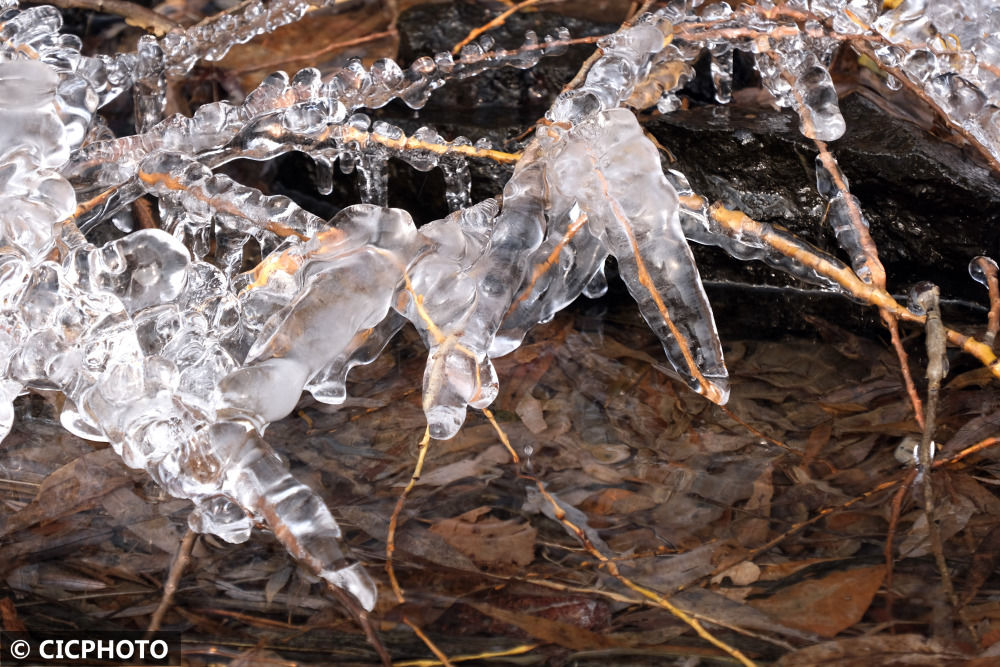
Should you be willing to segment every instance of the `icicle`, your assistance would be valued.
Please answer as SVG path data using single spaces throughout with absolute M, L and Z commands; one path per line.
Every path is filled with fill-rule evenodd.
M 140 38 L 137 49 L 137 58 L 134 77 L 134 110 L 136 131 L 140 133 L 146 132 L 154 125 L 162 120 L 166 98 L 166 78 L 164 68 L 164 53 L 153 37 L 147 35 Z
M 648 324 L 659 337 L 669 360 L 689 381 L 691 388 L 720 404 L 728 399 L 728 376 L 710 308 L 678 219 L 678 197 L 660 170 L 658 152 L 646 138 L 631 111 L 621 109 L 604 112 L 567 133 L 566 140 L 553 146 L 555 167 L 547 171 L 551 189 L 564 196 L 574 196 L 590 219 L 590 232 L 600 236 L 616 259 L 622 276 Z M 637 188 L 645 194 L 640 201 L 626 195 Z M 610 158 L 628 154 L 628 160 Z M 600 146 L 600 154 L 592 151 L 593 146 Z
M 721 104 L 727 104 L 731 101 L 732 93 L 733 61 L 733 48 L 726 42 L 721 42 L 712 45 L 710 49 L 712 60 L 710 65 L 712 78 L 714 86 L 714 93 L 716 101 Z
M 439 164 L 444 177 L 445 185 L 445 197 L 450 211 L 456 211 L 468 207 L 471 203 L 471 178 L 466 159 L 458 155 L 445 157 Z M 452 142 L 452 146 L 472 146 L 471 142 L 464 137 L 458 137 Z

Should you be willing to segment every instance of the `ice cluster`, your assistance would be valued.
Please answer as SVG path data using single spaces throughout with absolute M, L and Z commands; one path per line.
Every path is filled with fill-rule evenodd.
M 806 264 L 761 242 L 765 234 L 802 244 L 786 232 L 758 225 L 726 226 L 678 172 L 663 173 L 658 153 L 628 107 L 671 110 L 696 58 L 707 48 L 719 102 L 730 98 L 733 47 L 752 51 L 768 91 L 800 114 L 804 134 L 821 142 L 838 138 L 845 128 L 827 67 L 840 34 L 878 34 L 880 62 L 916 83 L 953 119 L 997 155 L 997 34 L 983 35 L 971 26 L 1000 19 L 989 6 L 951 14 L 907 2 L 880 16 L 874 0 L 729 6 L 676 2 L 603 39 L 581 86 L 558 96 L 520 156 L 500 199 L 471 203 L 467 158 L 492 154 L 488 142 L 444 138 L 428 127 L 411 134 L 363 113 L 397 98 L 418 109 L 444 82 L 501 66 L 527 67 L 565 47 L 566 31 L 541 39 L 531 32 L 515 51 L 494 50 L 488 37 L 451 54 L 420 58 L 405 69 L 385 58 L 366 69 L 355 60 L 325 78 L 315 69 L 271 75 L 240 103 L 207 103 L 190 116 L 162 117 L 167 77 L 184 75 L 201 59 L 219 59 L 229 47 L 301 17 L 312 5 L 294 0 L 246 4 L 189 29 L 141 39 L 136 52 L 86 58 L 75 37 L 60 34 L 61 16 L 52 6 L 19 10 L 11 0 L 0 0 L 0 378 L 0 435 L 12 427 L 14 398 L 28 389 L 60 391 L 66 398 L 62 424 L 77 435 L 109 442 L 129 466 L 146 470 L 169 494 L 194 501 L 190 526 L 235 542 L 247 540 L 254 525 L 269 527 L 297 559 L 372 610 L 377 590 L 365 571 L 341 552 L 339 527 L 318 495 L 296 479 L 262 437 L 268 424 L 292 412 L 304 388 L 322 403 L 342 404 L 351 367 L 372 361 L 407 321 L 417 328 L 428 349 L 422 402 L 431 436 L 449 439 L 462 426 L 468 407 L 485 408 L 497 396 L 498 382 L 491 359 L 516 349 L 531 326 L 548 320 L 580 295 L 597 296 L 605 291 L 604 260 L 614 255 L 622 277 L 673 366 L 693 390 L 720 404 L 728 398 L 727 373 L 714 321 L 686 240 L 718 245 L 739 259 L 756 259 L 830 290 L 838 287 Z M 324 221 L 282 196 L 268 196 L 211 170 L 237 157 L 264 161 L 290 151 L 304 152 L 319 166 L 319 189 L 329 191 L 334 165 L 357 174 L 362 201 Z M 406 211 L 387 207 L 386 161 L 399 158 L 419 170 L 443 170 L 451 215 L 418 228 Z M 859 278 L 870 280 L 859 209 L 834 161 L 817 163 L 818 191 L 829 200 L 831 223 Z M 98 247 L 84 235 L 107 221 L 127 228 L 119 211 L 144 193 L 158 200 L 164 229 L 134 231 Z M 96 112 L 128 89 L 134 96 L 137 134 L 116 138 Z M 252 271 L 243 271 L 244 248 L 253 239 L 265 258 Z M 958 59 L 942 34 L 972 45 Z
M 853 44 L 867 44 L 861 52 L 876 61 L 891 88 L 900 88 L 905 82 L 928 97 L 948 121 L 965 132 L 995 161 L 1000 161 L 1000 6 L 991 0 L 964 0 L 960 2 L 935 2 L 931 0 L 904 0 L 883 11 L 882 0 L 765 0 L 732 8 L 726 2 L 709 3 L 693 11 L 700 3 L 673 2 L 664 13 L 679 29 L 679 36 L 669 48 L 674 58 L 690 66 L 706 48 L 712 57 L 711 67 L 717 102 L 728 103 L 732 86 L 733 49 L 752 53 L 763 83 L 779 105 L 794 108 L 799 114 L 803 135 L 828 142 L 841 137 L 845 127 L 828 67 L 836 50 L 849 37 Z M 662 112 L 676 109 L 677 99 L 668 87 L 658 103 Z M 692 75 L 689 69 L 679 77 L 681 84 Z M 686 25 L 704 28 L 687 33 Z

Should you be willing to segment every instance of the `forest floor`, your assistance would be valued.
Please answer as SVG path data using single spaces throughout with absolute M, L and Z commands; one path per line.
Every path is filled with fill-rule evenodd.
M 701 621 L 710 633 L 755 660 L 794 664 L 939 664 L 993 654 L 1000 636 L 995 563 L 1000 535 L 1000 448 L 969 449 L 995 431 L 1000 392 L 979 386 L 977 371 L 959 372 L 943 392 L 939 417 L 939 464 L 931 475 L 944 547 L 962 609 L 958 615 L 940 586 L 910 452 L 919 432 L 889 344 L 813 319 L 818 337 L 775 340 L 725 339 L 734 388 L 728 408 L 714 406 L 667 376 L 658 343 L 632 309 L 605 301 L 582 304 L 532 332 L 524 347 L 497 362 L 503 391 L 491 410 L 522 462 L 515 464 L 493 425 L 477 412 L 453 441 L 431 441 L 423 474 L 406 502 L 397 531 L 393 565 L 407 602 L 399 604 L 385 573 L 387 526 L 401 491 L 412 473 L 424 424 L 419 395 L 423 348 L 415 334 L 405 336 L 370 366 L 357 369 L 347 407 L 337 410 L 306 400 L 295 415 L 268 428 L 267 439 L 291 461 L 294 474 L 320 492 L 345 530 L 347 544 L 378 581 L 382 594 L 376 613 L 383 640 L 398 664 L 429 664 L 430 651 L 401 620 L 416 624 L 450 658 L 484 654 L 477 664 L 663 664 L 663 660 L 731 659 L 694 635 L 669 610 L 629 588 L 595 557 L 593 549 L 612 560 L 622 578 L 657 593 Z M 186 530 L 188 502 L 168 499 L 141 473 L 129 470 L 107 445 L 75 439 L 54 422 L 54 402 L 32 395 L 0 453 L 0 563 L 5 563 L 0 595 L 6 629 L 144 629 L 161 600 L 165 578 Z M 244 545 L 198 536 L 162 628 L 183 631 L 185 657 L 197 665 L 228 659 L 250 664 L 369 664 L 378 657 L 322 585 L 299 568 L 273 539 L 259 533 Z M 550 498 L 570 509 L 568 518 L 590 538 L 591 552 L 553 512 Z

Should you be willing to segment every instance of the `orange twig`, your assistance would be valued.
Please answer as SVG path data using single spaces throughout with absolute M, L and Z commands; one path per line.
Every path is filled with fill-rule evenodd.
M 389 577 L 392 590 L 400 603 L 405 602 L 404 594 L 396 576 L 393 564 L 393 559 L 395 548 L 395 535 L 399 517 L 405 504 L 406 499 L 420 477 L 424 463 L 430 438 L 430 431 L 428 426 L 418 446 L 418 458 L 413 474 L 397 501 L 389 522 L 386 546 L 386 571 Z
M 897 354 L 906 390 L 911 402 L 916 420 L 922 430 L 924 427 L 923 406 L 915 386 L 909 367 L 907 355 L 902 345 L 899 333 L 898 319 L 883 310 L 883 321 L 889 330 L 892 344 Z
M 510 16 L 519 11 L 528 7 L 552 0 L 525 0 L 513 6 L 482 26 L 471 30 L 466 37 L 456 44 L 452 49 L 452 53 L 457 55 L 461 50 L 465 46 L 482 34 L 492 29 L 503 25 Z
M 162 37 L 172 30 L 182 28 L 179 24 L 165 16 L 143 6 L 126 0 L 43 0 L 47 4 L 63 8 L 73 8 L 119 16 L 125 19 L 126 23 L 154 33 L 157 37 Z M 29 0 L 29 4 L 35 4 L 35 0 Z
M 600 562 L 609 573 L 625 586 L 664 609 L 689 626 L 702 638 L 723 651 L 744 665 L 753 667 L 754 663 L 738 650 L 719 640 L 706 630 L 697 619 L 677 607 L 659 593 L 641 586 L 623 575 L 620 571 L 615 560 L 606 556 L 597 549 L 582 529 L 567 518 L 564 510 L 546 489 L 543 483 L 534 475 L 521 471 L 519 476 L 535 483 L 541 494 L 552 506 L 554 515 L 563 525 L 573 533 L 589 553 Z M 509 439 L 495 420 L 489 419 L 502 442 L 509 445 Z
M 510 153 L 489 149 L 482 149 L 469 145 L 446 143 L 438 144 L 425 142 L 413 137 L 395 138 L 368 132 L 346 126 L 342 128 L 344 141 L 356 141 L 363 147 L 369 143 L 376 143 L 402 152 L 409 151 L 423 150 L 440 155 L 460 155 L 464 157 L 470 157 L 490 159 L 505 164 L 515 164 L 520 158 L 522 153 Z
M 404 616 L 402 620 L 406 625 L 410 627 L 431 651 L 444 667 L 453 667 L 452 663 L 448 658 L 421 629 L 420 627 Z
M 983 273 L 986 280 L 990 304 L 988 319 L 987 333 L 984 337 L 984 343 L 992 347 L 1000 326 L 1000 283 L 998 283 L 998 274 L 997 265 L 987 257 L 980 257 L 976 259 L 976 265 Z
M 717 202 L 710 207 L 709 215 L 724 228 L 737 235 L 743 233 L 752 235 L 777 252 L 797 260 L 806 267 L 838 284 L 849 293 L 860 300 L 890 313 L 901 320 L 924 324 L 925 316 L 915 314 L 901 305 L 886 291 L 861 281 L 853 271 L 816 248 L 797 240 L 776 233 L 771 229 L 740 212 L 727 209 Z M 989 347 L 977 340 L 946 327 L 945 331 L 948 342 L 977 358 L 995 377 L 1000 378 L 1000 361 Z

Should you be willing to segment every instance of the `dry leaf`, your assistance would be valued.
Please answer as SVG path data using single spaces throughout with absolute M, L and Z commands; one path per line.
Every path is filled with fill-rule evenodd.
M 593 632 L 574 625 L 542 617 L 499 608 L 493 605 L 467 602 L 467 604 L 481 613 L 519 628 L 534 638 L 576 650 L 610 648 L 623 645 L 614 636 Z
M 542 407 L 539 401 L 529 394 L 525 394 L 515 407 L 515 411 L 527 428 L 536 435 L 548 429 L 548 425 L 544 419 Z
M 2 630 L 10 632 L 23 632 L 27 630 L 24 624 L 20 619 L 13 601 L 9 597 L 5 597 L 0 600 L 0 622 L 2 622 Z
M 785 625 L 814 632 L 825 637 L 832 637 L 858 622 L 869 607 L 885 576 L 885 566 L 875 566 L 834 572 L 820 579 L 811 579 L 784 588 L 768 598 L 748 602 L 754 607 L 771 615 Z
M 646 496 L 622 488 L 607 488 L 589 497 L 580 504 L 580 509 L 589 513 L 603 515 L 621 515 L 652 508 L 658 505 L 656 501 Z
M 0 536 L 26 528 L 38 523 L 55 520 L 90 508 L 104 496 L 119 487 L 131 483 L 131 478 L 120 458 L 110 447 L 88 453 L 59 468 L 49 475 L 41 485 L 34 500 L 20 511 L 4 520 L 0 516 Z
M 468 556 L 478 563 L 489 566 L 512 564 L 522 566 L 530 564 L 534 558 L 534 549 L 537 530 L 529 524 L 513 520 L 486 519 L 480 520 L 492 508 L 480 507 L 453 518 L 444 519 L 435 523 L 429 530 L 443 539 L 460 552 Z

